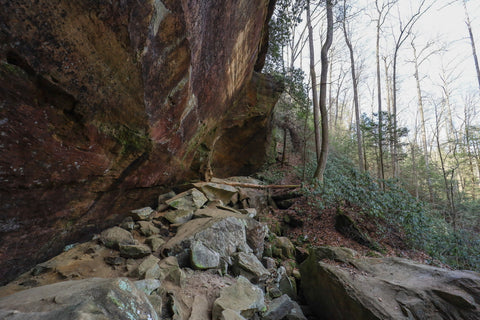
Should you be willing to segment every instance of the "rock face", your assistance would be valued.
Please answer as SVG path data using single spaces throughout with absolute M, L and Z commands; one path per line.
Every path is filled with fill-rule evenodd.
M 265 157 L 265 146 L 270 117 L 280 86 L 268 77 L 254 73 L 261 70 L 265 48 L 266 22 L 275 0 L 194 0 L 98 1 L 0 0 L 0 175 L 0 282 L 7 281 L 39 260 L 55 254 L 69 241 L 73 242 L 120 221 L 124 212 L 150 203 L 155 205 L 155 196 L 167 185 L 199 176 L 211 166 L 217 176 L 244 173 L 256 169 Z
M 447 319 L 463 319 L 467 320 L 480 319 L 480 274 L 473 272 L 452 271 L 419 264 L 401 258 L 354 258 L 355 251 L 338 248 L 323 247 L 313 251 L 308 259 L 301 265 L 302 281 L 302 290 L 307 300 L 320 319 L 348 319 L 352 320 L 375 319 L 432 319 L 436 320 Z
M 63 282 L 24 291 L 0 299 L 0 318 L 21 320 L 34 319 L 79 319 L 110 319 L 129 320 L 133 319 L 144 320 L 154 320 L 159 318 L 144 292 L 138 290 L 134 284 L 125 278 L 109 279 L 92 278 L 81 280 Z

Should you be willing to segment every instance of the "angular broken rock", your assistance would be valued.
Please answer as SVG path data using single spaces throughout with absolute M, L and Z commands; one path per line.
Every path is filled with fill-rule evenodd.
M 141 279 L 157 279 L 160 275 L 160 268 L 158 264 L 160 260 L 160 259 L 152 255 L 150 255 L 142 261 L 137 268 L 133 271 L 131 275 L 134 277 L 137 277 Z
M 192 266 L 196 269 L 204 270 L 205 269 L 210 269 L 219 267 L 220 263 L 220 254 L 217 252 L 205 246 L 202 242 L 198 241 L 193 241 L 190 248 L 191 252 L 191 258 Z
M 202 207 L 208 200 L 203 193 L 198 190 L 194 188 L 179 194 L 172 198 L 164 202 L 173 208 L 179 210 L 194 211 Z
M 156 290 L 161 287 L 162 283 L 161 281 L 154 279 L 147 279 L 143 280 L 135 281 L 134 284 L 138 290 L 143 291 L 146 295 L 150 295 Z
M 119 247 L 120 253 L 122 257 L 129 258 L 137 259 L 140 258 L 147 256 L 151 254 L 151 250 L 149 246 L 142 244 L 120 244 Z
M 237 189 L 232 186 L 227 185 L 218 183 L 208 182 L 200 182 L 193 185 L 205 194 L 209 201 L 220 200 L 225 204 L 228 204 L 231 200 L 233 195 L 237 193 Z
M 239 252 L 233 254 L 234 261 L 233 268 L 233 272 L 237 275 L 243 276 L 253 283 L 257 283 L 262 281 L 266 279 L 270 273 L 262 264 L 254 254 L 250 253 Z
M 95 278 L 83 279 L 85 280 L 66 281 L 22 291 L 0 299 L 0 319 L 28 320 L 33 319 L 107 319 L 129 320 L 133 319 L 144 320 L 159 320 L 158 316 L 145 294 L 126 278 L 109 279 Z
M 142 235 L 146 237 L 149 237 L 153 235 L 161 233 L 160 232 L 160 231 L 152 222 L 148 221 L 138 221 L 137 223 L 139 226 L 139 230 Z
M 181 209 L 177 210 L 173 210 L 166 213 L 165 212 L 164 218 L 168 220 L 170 223 L 175 224 L 183 224 L 187 222 L 193 218 L 194 212 L 193 210 L 188 210 Z
M 213 218 L 201 218 L 192 220 L 179 227 L 176 235 L 163 246 L 163 253 L 168 255 L 177 257 L 180 266 L 185 267 L 190 266 L 191 260 L 191 249 L 192 243 L 196 241 L 201 243 L 209 249 L 218 253 L 221 259 L 231 264 L 231 255 L 237 251 L 244 252 L 252 252 L 246 241 L 245 219 L 227 215 L 223 217 Z
M 263 291 L 258 287 L 253 285 L 244 277 L 240 276 L 235 284 L 221 290 L 219 298 L 214 303 L 212 313 L 212 319 L 215 320 L 222 319 L 222 312 L 229 309 L 235 311 L 245 318 L 250 319 L 256 312 L 264 312 L 266 309 Z
M 223 311 L 221 315 L 220 320 L 246 320 L 246 318 L 245 318 L 238 313 L 239 312 L 229 309 L 227 309 Z
M 267 312 L 264 313 L 263 318 L 265 320 L 276 320 L 285 318 L 294 308 L 294 304 L 288 295 L 282 295 L 282 296 L 273 300 L 269 303 L 267 308 Z
M 152 215 L 154 212 L 154 210 L 150 207 L 143 207 L 145 208 L 136 209 L 131 211 L 131 215 L 135 221 L 142 220 L 149 220 Z
M 303 262 L 300 267 L 302 279 L 309 279 L 302 282 L 302 291 L 307 301 L 317 315 L 323 317 L 331 319 L 350 319 L 354 320 L 373 319 L 480 319 L 480 273 L 468 271 L 455 271 L 433 267 L 416 263 L 407 259 L 393 258 L 354 258 L 355 252 L 347 254 L 342 248 L 328 247 L 323 247 L 312 251 L 308 259 Z M 346 267 L 332 264 L 332 260 L 345 262 Z
M 100 235 L 100 240 L 106 247 L 114 249 L 119 249 L 120 244 L 131 245 L 135 244 L 135 240 L 133 238 L 132 234 L 128 231 L 122 228 L 118 227 L 114 227 L 104 230 Z
M 157 235 L 153 235 L 145 240 L 145 243 L 149 245 L 153 252 L 157 251 L 166 241 L 161 238 L 161 237 Z
M 277 237 L 274 242 L 275 247 L 280 251 L 277 253 L 278 257 L 283 259 L 286 258 L 294 258 L 295 251 L 295 247 L 291 241 L 286 237 Z
M 174 257 L 168 257 L 159 261 L 160 275 L 158 278 L 160 281 L 169 281 L 178 286 L 182 286 L 185 279 L 185 275 L 183 271 L 179 266 L 177 259 Z

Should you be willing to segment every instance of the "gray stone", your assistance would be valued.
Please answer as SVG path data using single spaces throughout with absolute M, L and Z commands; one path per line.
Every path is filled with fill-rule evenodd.
M 134 230 L 136 225 L 132 217 L 130 216 L 129 216 L 125 218 L 121 224 L 120 227 L 128 231 Z
M 83 280 L 67 281 L 22 291 L 0 299 L 0 318 L 16 320 L 68 320 L 96 319 L 141 320 L 157 320 L 158 316 L 145 294 L 126 278 L 110 279 L 91 278 Z
M 162 283 L 161 281 L 154 279 L 147 279 L 143 280 L 135 281 L 134 283 L 137 289 L 143 292 L 147 295 L 151 295 L 154 291 L 161 287 Z
M 254 208 L 245 208 L 247 209 L 243 209 L 239 210 L 241 213 L 246 215 L 250 218 L 253 218 L 257 216 L 257 210 Z
M 123 265 L 125 262 L 125 258 L 116 256 L 106 256 L 108 257 L 104 257 L 104 260 L 108 265 L 115 266 Z
M 174 191 L 170 191 L 170 192 L 162 194 L 158 196 L 158 205 L 163 204 L 168 200 L 176 196 L 176 193 Z
M 132 234 L 128 231 L 122 228 L 118 227 L 114 227 L 103 231 L 100 235 L 100 240 L 106 247 L 115 249 L 119 249 L 120 245 L 131 245 L 135 244 L 135 240 L 133 238 Z
M 142 235 L 146 237 L 149 237 L 156 234 L 159 234 L 160 231 L 152 222 L 148 221 L 138 221 L 137 223 L 139 226 L 139 230 Z
M 297 302 L 293 301 L 293 308 L 290 312 L 285 318 L 287 320 L 307 320 L 307 319 L 303 312 L 301 308 L 298 304 Z
M 270 273 L 262 264 L 254 254 L 250 253 L 239 252 L 233 254 L 232 257 L 234 258 L 233 271 L 236 275 L 240 275 L 243 276 L 253 283 L 257 283 L 262 281 L 266 279 Z
M 191 310 L 191 315 L 189 319 L 187 320 L 207 320 L 211 319 L 211 302 L 210 305 L 206 297 L 207 296 L 197 294 L 194 298 Z
M 177 210 L 173 210 L 166 213 L 165 212 L 164 218 L 168 220 L 170 223 L 175 224 L 183 224 L 187 222 L 193 218 L 194 212 L 193 210 L 188 210 L 181 209 Z
M 307 260 L 301 264 L 302 288 L 306 300 L 318 316 L 334 319 L 353 319 L 357 320 L 370 319 L 429 319 L 433 320 L 448 319 L 480 319 L 480 273 L 465 271 L 455 271 L 433 267 L 398 258 L 355 258 L 356 254 L 351 249 L 347 253 L 344 248 L 324 247 L 313 250 Z M 345 266 L 331 263 L 332 260 L 345 262 Z
M 265 268 L 270 269 L 275 269 L 277 267 L 277 263 L 276 260 L 270 257 L 263 257 L 262 260 L 262 262 Z
M 135 221 L 144 220 L 149 220 L 155 211 L 150 207 L 145 207 L 143 208 L 137 209 L 130 211 L 131 215 Z
M 194 211 L 197 209 L 201 208 L 208 200 L 203 193 L 198 190 L 194 188 L 179 194 L 168 200 L 164 202 L 173 208 L 179 210 Z
M 151 254 L 151 250 L 149 246 L 142 244 L 120 244 L 119 248 L 121 256 L 127 258 L 131 258 L 136 259 L 141 258 L 147 256 Z
M 137 277 L 141 279 L 155 279 L 159 277 L 160 275 L 160 269 L 158 263 L 160 259 L 152 255 L 149 255 L 148 257 L 144 259 L 132 273 L 132 277 Z
M 166 243 L 166 241 L 159 236 L 157 235 L 155 235 L 150 237 L 145 240 L 145 243 L 149 245 L 153 252 L 157 251 L 162 245 Z
M 282 319 L 288 315 L 294 307 L 293 302 L 288 295 L 283 295 L 280 297 L 275 299 L 268 304 L 267 311 L 263 314 L 263 319 L 268 320 L 277 320 Z
M 255 313 L 267 311 L 264 301 L 264 295 L 261 289 L 253 285 L 244 277 L 240 276 L 235 284 L 221 290 L 219 298 L 214 303 L 212 313 L 212 319 L 220 319 L 224 310 L 233 310 L 249 320 Z
M 184 224 L 177 230 L 177 234 L 163 246 L 163 251 L 178 258 L 179 263 L 182 267 L 191 265 L 191 244 L 195 241 L 201 242 L 206 247 L 218 253 L 222 260 L 226 261 L 231 265 L 231 255 L 235 252 L 252 252 L 246 241 L 245 219 L 231 216 L 226 217 L 212 218 L 201 218 L 192 220 Z
M 178 262 L 176 258 L 172 256 L 161 260 L 158 265 L 160 269 L 160 276 L 157 278 L 162 281 L 167 281 L 171 282 L 176 285 L 181 287 L 185 280 L 185 275 L 183 271 L 179 266 Z
M 295 251 L 295 247 L 291 241 L 286 237 L 277 237 L 274 242 L 274 246 L 278 249 L 279 249 L 279 253 L 275 254 L 275 252 L 274 251 L 274 255 L 278 256 L 278 258 L 282 258 L 283 259 L 288 258 L 293 259 L 294 257 Z
M 238 192 L 237 189 L 232 186 L 227 185 L 218 183 L 208 182 L 200 182 L 193 185 L 205 194 L 209 201 L 220 200 L 227 205 L 231 200 L 232 196 Z
M 219 267 L 220 263 L 220 254 L 205 246 L 202 242 L 198 241 L 193 241 L 191 245 L 191 257 L 192 265 L 195 269 L 199 269 L 201 270 L 206 269 L 210 269 Z
M 229 309 L 227 309 L 223 311 L 220 317 L 220 320 L 247 320 L 237 312 L 233 310 Z
M 159 317 L 159 319 L 164 319 L 162 318 L 163 304 L 163 300 L 161 296 L 154 293 L 152 294 L 147 296 L 148 299 Z

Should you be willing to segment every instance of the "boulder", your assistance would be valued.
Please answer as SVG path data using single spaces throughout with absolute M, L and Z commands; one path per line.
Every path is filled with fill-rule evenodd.
M 135 281 L 134 284 L 138 290 L 143 291 L 147 296 L 152 294 L 155 291 L 160 288 L 162 284 L 161 281 L 154 279 L 147 279 L 143 280 Z
M 285 318 L 292 310 L 294 308 L 294 304 L 288 295 L 282 295 L 282 296 L 273 300 L 268 304 L 267 309 L 263 316 L 263 320 L 277 320 Z
M 145 243 L 149 245 L 152 250 L 152 252 L 156 252 L 160 247 L 166 243 L 166 241 L 159 236 L 157 235 L 155 235 L 150 237 L 145 240 Z
M 192 189 L 188 190 L 177 195 L 170 199 L 164 202 L 174 209 L 181 210 L 190 211 L 192 212 L 202 207 L 208 200 L 203 193 L 193 187 Z
M 200 182 L 193 185 L 204 193 L 206 197 L 207 197 L 209 201 L 219 200 L 226 204 L 231 203 L 232 196 L 238 192 L 235 187 L 223 184 L 210 182 Z
M 0 299 L 0 319 L 26 320 L 39 319 L 75 320 L 88 319 L 109 319 L 130 320 L 134 319 L 155 320 L 159 318 L 144 292 L 136 288 L 135 284 L 124 278 L 109 279 L 95 278 L 62 282 L 22 291 Z
M 240 276 L 235 284 L 221 290 L 219 298 L 214 303 L 212 313 L 212 319 L 215 320 L 221 319 L 223 311 L 229 309 L 238 313 L 246 319 L 250 319 L 258 312 L 262 312 L 266 310 L 263 291 L 259 288 L 253 285 L 244 277 Z
M 143 207 L 145 208 L 136 209 L 131 211 L 130 213 L 134 220 L 136 221 L 145 220 L 149 220 L 152 216 L 154 214 L 154 210 L 150 207 Z
M 187 210 L 181 209 L 179 210 L 175 210 L 169 211 L 165 213 L 164 218 L 168 220 L 170 223 L 178 225 L 181 224 L 185 223 L 190 220 L 191 220 L 195 212 L 191 210 Z
M 137 277 L 141 279 L 156 279 L 160 277 L 160 268 L 158 264 L 160 260 L 160 259 L 152 255 L 149 255 L 148 257 L 144 259 L 132 273 L 131 275 L 134 277 Z
M 367 233 L 360 230 L 360 229 L 357 225 L 352 218 L 345 214 L 340 212 L 338 212 L 335 217 L 335 229 L 346 237 L 351 239 L 373 250 L 380 251 L 381 249 L 379 245 L 369 237 Z
M 129 258 L 137 259 L 140 258 L 147 256 L 151 254 L 151 250 L 149 246 L 142 244 L 120 244 L 119 247 L 120 253 L 122 257 Z
M 232 257 L 234 258 L 233 271 L 236 275 L 240 275 L 246 278 L 253 283 L 258 283 L 263 281 L 267 278 L 270 273 L 262 264 L 258 259 L 253 253 L 238 252 L 233 254 Z
M 138 221 L 137 223 L 139 227 L 139 230 L 142 235 L 146 237 L 149 237 L 153 235 L 159 234 L 160 232 L 159 228 L 156 227 L 152 222 L 148 221 Z
M 193 241 L 190 249 L 191 251 L 191 262 L 193 268 L 202 270 L 205 269 L 217 268 L 220 264 L 220 254 L 205 246 L 202 242 L 198 241 Z
M 236 311 L 229 309 L 225 309 L 227 310 L 223 310 L 221 315 L 219 319 L 222 320 L 247 320 Z
M 115 249 L 119 249 L 120 245 L 131 245 L 135 244 L 135 240 L 133 238 L 132 234 L 128 231 L 122 228 L 118 227 L 113 227 L 103 231 L 100 235 L 100 240 L 106 247 Z
M 121 224 L 120 227 L 128 231 L 134 230 L 136 226 L 136 224 L 131 216 L 129 216 L 125 218 Z
M 168 281 L 178 286 L 182 286 L 185 279 L 185 274 L 179 266 L 177 259 L 174 257 L 168 257 L 163 259 L 158 263 L 160 270 L 160 276 L 157 278 L 162 281 Z
M 282 259 L 289 258 L 291 259 L 295 257 L 295 247 L 291 241 L 286 237 L 277 237 L 274 242 L 274 246 L 278 249 L 274 254 L 275 255 Z
M 226 215 L 228 216 L 213 218 L 201 218 L 192 220 L 180 226 L 175 237 L 171 238 L 163 247 L 163 253 L 172 256 L 176 256 L 181 266 L 190 266 L 191 260 L 191 247 L 194 242 L 202 243 L 206 247 L 213 251 L 217 252 L 222 260 L 227 261 L 231 266 L 231 255 L 237 251 L 244 252 L 252 252 L 246 241 L 246 236 L 245 223 L 244 219 Z
M 463 319 L 467 320 L 480 318 L 480 274 L 468 271 L 455 271 L 433 267 L 398 258 L 355 258 L 355 252 L 348 252 L 344 248 L 324 247 L 312 251 L 308 259 L 301 264 L 302 290 L 307 301 L 317 316 L 325 318 L 358 320 L 369 319 Z M 341 260 L 342 264 L 331 262 Z

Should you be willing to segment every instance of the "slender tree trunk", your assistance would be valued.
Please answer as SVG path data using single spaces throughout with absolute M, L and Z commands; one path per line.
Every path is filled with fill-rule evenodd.
M 466 5 L 466 0 L 463 0 L 463 4 L 466 17 L 466 22 L 469 34 L 469 36 L 472 48 L 472 52 L 476 70 L 478 83 L 479 85 L 479 90 L 480 88 L 480 70 L 478 58 L 476 51 L 476 48 L 473 33 L 471 26 L 471 24 L 468 12 Z
M 306 6 L 307 12 L 307 21 L 309 42 L 310 60 L 310 72 L 312 88 L 312 93 L 314 121 L 315 140 L 316 154 L 318 160 L 320 158 L 321 148 L 321 139 L 319 125 L 320 127 L 319 103 L 317 91 L 317 87 L 315 67 L 315 55 L 314 51 L 313 30 L 311 19 L 310 4 L 310 0 L 307 0 Z
M 436 122 L 435 126 L 436 134 L 435 133 L 436 138 L 437 150 L 439 155 L 442 173 L 444 182 L 445 190 L 446 195 L 450 213 L 449 216 L 453 218 L 454 212 L 454 207 L 453 200 L 451 196 L 451 186 L 448 181 L 448 175 L 445 164 L 444 158 L 442 152 L 440 140 L 440 121 L 437 106 L 435 106 L 435 116 Z M 448 220 L 446 215 L 444 215 L 445 220 Z
M 286 154 L 287 140 L 287 129 L 288 128 L 284 127 L 283 142 L 282 156 L 281 163 L 282 167 L 284 166 L 286 158 Z
M 389 74 L 388 69 L 387 58 L 383 57 L 384 61 L 385 73 L 386 93 L 387 97 L 386 96 L 387 108 L 388 114 L 391 115 L 392 113 L 392 96 L 391 79 L 389 79 Z M 394 173 L 395 164 L 393 155 L 395 150 L 394 149 L 393 131 L 393 127 L 389 120 L 388 130 L 388 134 L 389 136 L 388 140 L 390 149 L 391 160 L 392 172 L 392 177 L 395 177 L 395 171 Z
M 362 151 L 362 137 L 360 127 L 360 113 L 359 108 L 358 87 L 358 83 L 356 75 L 354 53 L 352 44 L 348 36 L 346 22 L 346 0 L 344 0 L 344 16 L 342 20 L 343 31 L 344 35 L 345 41 L 349 50 L 350 59 L 351 67 L 351 73 L 354 95 L 353 99 L 354 103 L 354 109 L 356 124 L 357 145 L 357 149 L 359 165 L 359 168 L 363 173 L 364 167 Z
M 379 160 L 379 167 L 380 179 L 382 180 L 380 184 L 383 190 L 384 186 L 383 180 L 385 179 L 383 157 L 383 131 L 382 101 L 381 75 L 380 68 L 380 56 L 379 52 L 380 48 L 380 31 L 381 27 L 380 20 L 380 15 L 377 22 L 376 39 L 376 61 L 377 83 L 378 119 L 378 138 Z
M 325 0 L 327 13 L 327 36 L 325 42 L 322 47 L 321 54 L 321 60 L 322 64 L 320 88 L 320 98 L 319 102 L 322 121 L 322 136 L 321 151 L 314 177 L 322 184 L 327 161 L 329 144 L 328 121 L 328 117 L 326 104 L 327 79 L 329 62 L 328 61 L 328 51 L 332 43 L 333 37 L 333 13 L 332 6 L 333 8 L 332 0 Z
M 393 150 L 392 159 L 394 178 L 396 178 L 399 176 L 398 153 L 398 137 L 397 114 L 397 83 L 396 79 L 397 75 L 397 65 L 398 49 L 396 49 L 394 53 L 393 60 L 393 76 L 392 74 L 393 90 L 392 112 L 393 124 Z
M 420 84 L 419 73 L 419 69 L 418 58 L 416 48 L 412 41 L 412 46 L 414 54 L 414 63 L 415 71 L 414 76 L 416 81 L 417 93 L 418 105 L 420 113 L 421 119 L 421 127 L 422 137 L 423 151 L 426 173 L 427 184 L 429 195 L 430 204 L 434 202 L 432 182 L 431 183 L 430 171 L 428 150 L 426 134 L 426 127 L 425 122 L 423 100 L 422 93 Z

